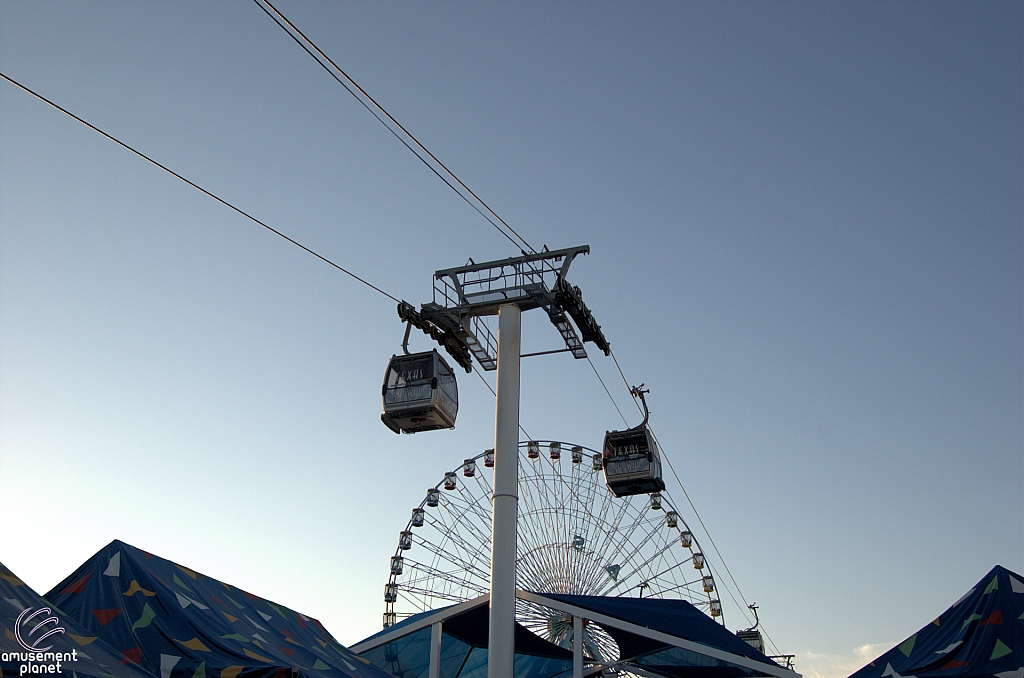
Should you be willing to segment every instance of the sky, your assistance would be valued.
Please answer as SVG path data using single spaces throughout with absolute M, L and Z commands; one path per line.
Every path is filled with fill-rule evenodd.
M 997 564 L 1024 572 L 1024 300 L 1022 3 L 307 2 L 280 0 L 274 4 L 534 247 L 591 246 L 570 269 L 629 380 L 650 387 L 651 423 L 745 598 L 758 603 L 765 629 L 807 678 L 842 678 L 929 622 Z M 4 520 L 0 560 L 43 593 L 115 537 L 315 617 L 346 645 L 379 630 L 389 557 L 413 507 L 444 472 L 493 444 L 493 396 L 475 376 L 460 373 L 460 413 L 456 430 L 397 437 L 380 423 L 379 381 L 404 332 L 392 302 L 6 82 L 0 82 L 0 499 Z M 420 162 L 252 3 L 0 2 L 0 70 L 389 293 L 417 305 L 430 300 L 433 271 L 519 252 Z M 604 432 L 622 421 L 587 363 L 561 354 L 523 360 L 521 422 L 532 435 L 598 447 Z M 540 312 L 524 314 L 523 352 L 559 348 L 559 337 Z M 629 396 L 611 360 L 589 351 L 623 412 Z

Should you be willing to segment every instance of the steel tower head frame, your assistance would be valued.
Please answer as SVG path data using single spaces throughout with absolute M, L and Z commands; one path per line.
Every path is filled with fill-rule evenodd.
M 435 271 L 432 301 L 421 305 L 419 312 L 404 300 L 398 307 L 399 317 L 430 335 L 469 373 L 474 357 L 484 370 L 491 371 L 497 369 L 497 343 L 493 334 L 480 317 L 497 315 L 501 306 L 512 304 L 522 311 L 543 308 L 565 343 L 565 352 L 571 352 L 576 359 L 587 358 L 584 342 L 592 342 L 608 356 L 611 348 L 583 299 L 579 287 L 569 284 L 566 278 L 570 265 L 577 255 L 590 253 L 589 245 L 557 249 L 477 264 L 471 260 L 468 265 Z

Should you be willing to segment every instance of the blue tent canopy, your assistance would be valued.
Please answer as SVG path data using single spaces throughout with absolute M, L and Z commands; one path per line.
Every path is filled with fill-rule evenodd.
M 338 643 L 319 621 L 119 541 L 114 540 L 46 595 L 68 616 L 114 647 L 124 661 L 135 663 L 161 678 L 341 678 L 388 678 L 388 674 L 370 665 Z
M 974 587 L 937 618 L 895 647 L 853 674 L 850 678 L 971 678 L 975 677 L 1024 678 L 1024 578 L 1000 566 L 996 566 Z
M 0 638 L 0 670 L 3 676 L 36 675 L 51 666 L 62 675 L 76 675 L 82 678 L 155 678 L 152 674 L 132 663 L 122 663 L 122 655 L 70 618 L 34 591 L 2 564 L 0 564 L 0 624 L 3 628 Z M 42 651 L 42 657 L 32 658 L 33 649 Z

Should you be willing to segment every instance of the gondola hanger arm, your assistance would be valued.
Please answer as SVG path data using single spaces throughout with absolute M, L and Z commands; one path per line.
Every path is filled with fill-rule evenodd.
M 402 348 L 405 355 L 409 355 L 410 353 L 408 349 L 408 343 L 412 327 L 412 323 L 407 320 L 406 325 L 407 325 L 402 344 Z
M 645 400 L 645 394 L 651 391 L 648 389 L 644 389 L 645 384 L 642 383 L 640 386 L 631 387 L 630 392 L 634 398 L 639 398 L 644 410 L 644 418 L 641 424 L 633 428 L 638 429 L 646 427 L 649 417 L 650 412 Z

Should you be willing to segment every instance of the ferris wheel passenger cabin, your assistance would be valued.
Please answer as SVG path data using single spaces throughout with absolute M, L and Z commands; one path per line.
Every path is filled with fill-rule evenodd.
M 633 389 L 634 394 L 639 396 L 644 406 L 645 414 L 643 422 L 638 426 L 627 430 L 606 432 L 603 448 L 602 461 L 607 485 L 614 496 L 621 497 L 662 491 L 666 487 L 662 478 L 660 454 L 658 446 L 651 431 L 647 427 L 649 414 L 641 387 Z
M 456 379 L 453 371 L 436 349 L 428 352 L 392 356 L 386 371 L 382 387 L 383 411 L 381 421 L 396 433 L 413 433 L 433 430 L 454 428 L 458 410 L 458 392 Z

